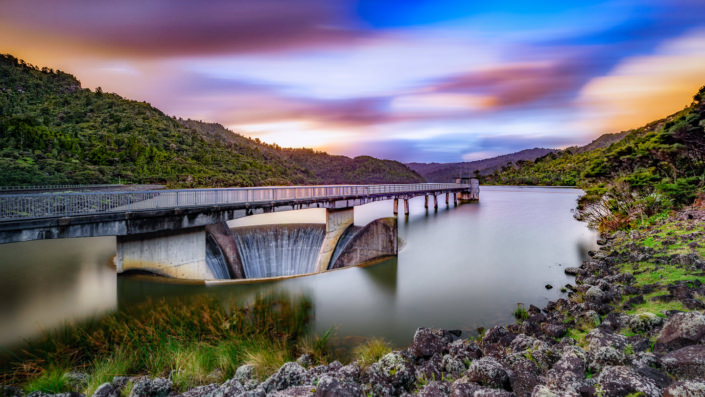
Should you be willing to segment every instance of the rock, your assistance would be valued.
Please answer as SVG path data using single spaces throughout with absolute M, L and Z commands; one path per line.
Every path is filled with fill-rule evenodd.
M 516 397 L 515 394 L 504 390 L 494 389 L 485 388 L 481 387 L 474 392 L 472 396 L 475 397 Z
M 543 333 L 553 338 L 562 338 L 567 332 L 568 328 L 564 325 L 560 324 L 544 323 L 540 325 Z
M 564 269 L 564 273 L 568 275 L 573 275 L 573 276 L 577 275 L 581 275 L 584 274 L 584 270 L 581 269 L 577 267 L 568 267 Z
M 415 375 L 418 380 L 432 381 L 433 380 L 442 380 L 442 374 L 443 366 L 442 364 L 443 360 L 440 354 L 435 353 L 431 358 L 416 365 L 415 371 Z
M 664 325 L 659 336 L 657 343 L 668 350 L 672 350 L 701 342 L 705 342 L 705 315 L 698 312 L 688 312 L 686 313 L 679 313 L 675 314 L 668 319 Z
M 647 312 L 643 312 L 645 313 L 640 313 L 633 316 L 630 316 L 627 322 L 631 330 L 636 333 L 644 333 L 649 332 L 656 327 L 664 323 L 664 319 L 653 313 Z
M 254 379 L 255 369 L 254 365 L 245 364 L 238 367 L 233 378 L 233 380 L 240 382 L 241 384 L 245 384 L 250 380 Z
M 450 395 L 450 385 L 446 382 L 432 381 L 423 387 L 416 395 L 423 397 L 444 397 Z
M 705 381 L 680 381 L 672 384 L 664 390 L 663 397 L 700 397 L 705 396 Z
M 509 377 L 511 389 L 517 396 L 529 396 L 534 388 L 539 382 L 539 371 L 538 366 L 534 362 L 522 357 L 518 357 L 508 364 L 509 370 L 507 372 Z
M 607 366 L 618 366 L 623 365 L 627 363 L 627 358 L 623 351 L 618 350 L 610 346 L 603 346 L 598 349 L 592 353 L 593 359 L 590 363 L 590 368 L 598 371 Z
M 216 395 L 216 391 L 219 387 L 218 383 L 206 385 L 198 386 L 183 393 L 181 397 L 199 397 L 212 396 Z
M 79 391 L 84 389 L 88 383 L 89 375 L 85 373 L 79 372 L 68 372 L 63 375 L 64 381 L 68 384 L 73 391 Z
M 130 380 L 130 377 L 115 375 L 110 383 L 117 389 L 121 391 L 122 391 Z
M 274 392 L 266 395 L 274 397 L 310 397 L 314 395 L 315 388 L 311 386 L 305 386 L 293 386 L 283 390 Z
M 347 365 L 340 368 L 339 370 L 335 371 L 334 376 L 340 380 L 346 382 L 358 382 L 360 379 L 360 375 L 361 371 L 360 366 L 356 363 L 352 363 Z
M 449 375 L 453 378 L 457 378 L 461 377 L 467 368 L 463 362 L 453 356 L 449 354 L 444 356 L 442 360 L 442 368 L 443 372 Z
M 18 388 L 13 386 L 0 385 L 0 397 L 21 397 L 25 396 L 21 389 Z
M 481 388 L 477 383 L 471 382 L 467 377 L 463 377 L 451 383 L 451 391 L 450 393 L 451 397 L 473 397 L 475 392 Z
M 342 382 L 334 376 L 324 375 L 319 381 L 315 388 L 315 392 L 314 396 L 319 397 L 356 397 L 364 395 L 360 386 L 351 382 Z
M 705 345 L 691 345 L 672 352 L 665 355 L 661 358 L 661 361 L 670 374 L 674 375 L 681 379 L 705 378 Z
M 261 384 L 261 387 L 268 393 L 283 390 L 293 386 L 298 386 L 302 384 L 302 381 L 306 371 L 302 366 L 294 362 L 287 362 L 280 369 Z
M 547 377 L 550 384 L 559 387 L 566 384 L 582 381 L 585 377 L 586 370 L 585 353 L 582 349 L 572 346 L 564 349 L 562 356 L 547 373 Z
M 417 329 L 414 335 L 413 342 L 409 349 L 418 357 L 429 357 L 435 354 L 443 354 L 444 352 L 448 352 L 448 345 L 453 339 L 451 334 L 444 330 L 425 328 L 422 327 Z
M 550 284 L 546 284 L 545 287 L 545 289 L 549 290 L 553 288 L 554 287 Z
M 156 378 L 152 379 L 142 379 L 136 382 L 131 390 L 130 397 L 167 397 L 172 391 L 172 384 L 171 380 L 164 378 Z
M 484 357 L 472 362 L 467 372 L 467 376 L 470 381 L 483 385 L 499 388 L 508 389 L 510 385 L 509 377 L 504 367 L 496 360 L 490 357 Z
M 501 326 L 494 326 L 487 331 L 483 337 L 481 343 L 482 347 L 492 344 L 498 344 L 502 346 L 507 346 L 511 343 L 515 336 L 515 335 L 507 331 L 507 329 Z
M 372 386 L 371 392 L 376 395 L 385 395 L 394 394 L 402 390 L 410 390 L 414 382 L 416 381 L 414 369 L 409 360 L 399 351 L 393 351 L 381 358 L 378 362 L 371 365 L 365 372 L 362 377 L 364 381 Z
M 612 347 L 621 351 L 625 349 L 627 345 L 626 338 L 622 335 L 613 333 L 606 329 L 600 328 L 596 328 L 588 333 L 585 338 L 589 343 L 588 350 L 592 352 L 596 352 L 603 347 Z
M 590 286 L 590 287 L 585 293 L 585 299 L 590 302 L 596 303 L 600 303 L 604 302 L 605 298 L 605 293 L 603 290 L 596 286 Z
M 313 365 L 313 358 L 314 357 L 309 354 L 302 354 L 297 358 L 296 363 L 305 368 L 309 367 Z
M 120 390 L 114 386 L 110 383 L 104 383 L 98 387 L 92 396 L 93 397 L 120 397 Z
M 532 394 L 532 397 L 559 397 L 559 395 L 548 387 L 544 385 L 540 385 L 535 388 Z
M 646 397 L 661 397 L 661 392 L 653 381 L 637 373 L 631 368 L 623 366 L 608 366 L 603 369 L 597 378 L 597 383 L 601 391 L 607 396 L 622 397 L 632 393 L 642 393 Z
M 475 343 L 463 340 L 457 340 L 449 344 L 449 354 L 455 358 L 463 362 L 470 361 L 482 357 L 483 354 L 481 348 Z

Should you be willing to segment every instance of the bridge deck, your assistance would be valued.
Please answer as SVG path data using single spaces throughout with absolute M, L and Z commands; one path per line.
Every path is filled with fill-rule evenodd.
M 350 185 L 304 186 L 170 190 L 100 192 L 51 193 L 37 194 L 8 194 L 0 195 L 0 222 L 22 223 L 22 221 L 50 218 L 103 214 L 130 213 L 145 211 L 191 209 L 200 207 L 229 206 L 260 208 L 267 206 L 290 205 L 300 202 L 317 202 L 334 200 L 413 196 L 425 194 L 436 194 L 467 190 L 470 185 L 450 183 L 423 183 L 417 184 Z

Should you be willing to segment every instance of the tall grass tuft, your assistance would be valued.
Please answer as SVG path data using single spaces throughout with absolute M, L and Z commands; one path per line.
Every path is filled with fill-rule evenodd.
M 515 317 L 517 322 L 520 323 L 528 319 L 529 315 L 527 311 L 521 303 L 518 303 L 516 308 L 513 313 L 514 317 Z
M 391 352 L 391 347 L 387 342 L 380 338 L 373 338 L 354 348 L 353 355 L 355 359 L 363 369 L 376 362 L 389 352 Z
M 1 368 L 0 383 L 22 385 L 28 390 L 40 390 L 51 394 L 67 390 L 61 378 L 65 371 L 76 369 L 89 374 L 89 381 L 85 391 L 89 395 L 101 384 L 109 381 L 116 375 L 134 375 L 167 376 L 172 373 L 177 387 L 183 389 L 201 384 L 221 381 L 232 376 L 239 365 L 248 361 L 256 365 L 261 376 L 266 376 L 304 348 L 302 342 L 308 331 L 312 309 L 310 299 L 285 296 L 258 296 L 250 306 L 243 307 L 230 303 L 225 305 L 210 297 L 192 298 L 187 302 L 146 302 L 128 313 L 120 311 L 78 326 L 67 326 L 30 343 Z

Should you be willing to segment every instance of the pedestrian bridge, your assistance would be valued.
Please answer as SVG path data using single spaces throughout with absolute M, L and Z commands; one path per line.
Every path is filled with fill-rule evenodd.
M 354 206 L 381 200 L 394 200 L 393 213 L 397 214 L 399 200 L 404 200 L 404 214 L 409 214 L 408 199 L 424 195 L 427 210 L 432 197 L 434 207 L 438 208 L 438 196 L 445 196 L 445 203 L 478 199 L 479 187 L 475 179 L 468 184 L 454 183 L 443 184 L 435 183 L 410 184 L 302 186 L 134 191 L 33 193 L 29 194 L 0 194 L 0 244 L 45 239 L 104 236 L 117 236 L 117 271 L 142 270 L 173 277 L 195 279 L 247 278 L 247 266 L 242 264 L 241 255 L 226 221 L 254 214 L 312 208 L 327 208 L 325 235 L 318 255 L 310 270 L 318 272 L 382 256 L 396 254 L 396 221 L 393 226 L 393 239 L 379 234 L 390 234 L 389 221 L 380 223 L 360 235 L 345 238 L 346 243 L 358 239 L 358 245 L 345 251 L 339 244 L 343 235 L 352 228 Z M 383 240 L 388 242 L 374 249 L 361 248 L 362 242 L 377 242 Z M 218 268 L 217 261 L 225 263 Z

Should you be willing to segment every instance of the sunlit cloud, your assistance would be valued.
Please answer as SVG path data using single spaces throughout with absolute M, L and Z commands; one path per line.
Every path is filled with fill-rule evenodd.
M 579 100 L 582 105 L 594 108 L 600 116 L 602 128 L 606 131 L 616 131 L 634 128 L 679 110 L 690 103 L 692 96 L 699 87 L 705 84 L 705 31 L 700 30 L 668 42 L 657 50 L 653 55 L 627 58 L 606 76 L 597 77 L 584 87 Z

